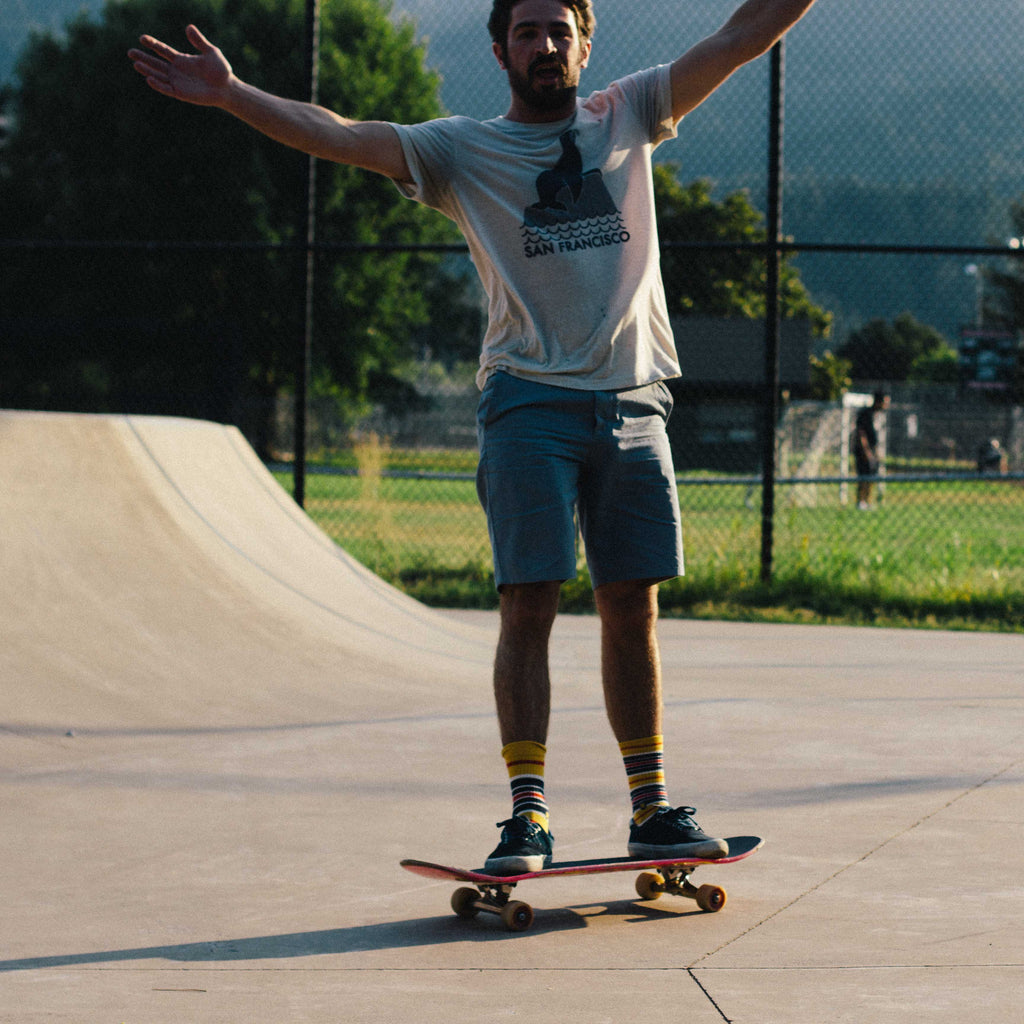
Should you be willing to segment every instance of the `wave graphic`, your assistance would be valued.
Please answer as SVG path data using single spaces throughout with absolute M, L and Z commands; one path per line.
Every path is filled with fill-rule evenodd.
M 521 235 L 525 244 L 535 246 L 546 242 L 556 244 L 562 242 L 613 234 L 626 234 L 626 229 L 622 216 L 617 214 L 582 219 L 562 224 L 550 224 L 542 226 L 524 223 L 521 227 Z

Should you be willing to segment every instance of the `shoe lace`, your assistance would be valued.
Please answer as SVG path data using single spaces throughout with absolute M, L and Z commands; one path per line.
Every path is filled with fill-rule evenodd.
M 693 817 L 696 813 L 696 807 L 681 806 L 664 812 L 667 820 L 677 823 L 696 827 L 697 824 Z
M 514 816 L 503 821 L 496 823 L 497 827 L 505 829 L 511 834 L 531 834 L 533 830 L 541 827 L 525 818 L 518 816 Z
M 542 843 L 544 837 L 548 837 L 548 842 L 553 842 L 554 838 L 544 827 L 521 816 L 513 816 L 512 818 L 496 823 L 497 827 L 504 829 L 501 836 L 502 842 L 507 842 L 517 840 L 524 840 L 535 844 Z

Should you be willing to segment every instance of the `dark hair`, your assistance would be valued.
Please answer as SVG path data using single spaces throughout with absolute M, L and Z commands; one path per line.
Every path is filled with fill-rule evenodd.
M 506 49 L 512 8 L 523 0 L 494 0 L 488 24 L 488 29 L 493 41 L 499 45 L 503 51 Z M 582 39 L 589 40 L 593 35 L 596 24 L 596 20 L 593 9 L 592 0 L 562 0 L 574 12 L 579 33 Z

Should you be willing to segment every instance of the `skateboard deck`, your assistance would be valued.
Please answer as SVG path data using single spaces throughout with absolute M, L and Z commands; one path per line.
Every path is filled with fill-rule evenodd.
M 635 888 L 641 899 L 657 899 L 665 892 L 694 899 L 702 910 L 715 913 L 724 906 L 727 898 L 725 890 L 715 885 L 694 886 L 689 880 L 695 870 L 702 865 L 722 865 L 737 862 L 753 854 L 764 843 L 761 838 L 753 836 L 727 837 L 729 854 L 719 858 L 683 858 L 642 860 L 626 857 L 557 862 L 542 870 L 513 875 L 499 875 L 412 859 L 401 860 L 400 865 L 407 870 L 425 877 L 470 882 L 477 888 L 462 887 L 456 890 L 451 899 L 452 908 L 459 917 L 470 918 L 483 911 L 499 915 L 508 930 L 521 931 L 529 927 L 533 919 L 532 909 L 528 904 L 509 898 L 519 882 L 542 878 L 636 870 L 641 872 L 636 880 Z

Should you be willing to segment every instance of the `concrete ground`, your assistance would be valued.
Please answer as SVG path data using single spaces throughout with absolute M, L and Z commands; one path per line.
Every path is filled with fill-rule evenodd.
M 724 885 L 730 901 L 717 915 L 677 898 L 640 902 L 628 874 L 533 881 L 516 890 L 537 912 L 532 930 L 512 935 L 490 916 L 461 921 L 447 907 L 454 884 L 421 879 L 398 868 L 403 856 L 478 865 L 494 844 L 509 802 L 487 681 L 497 622 L 493 614 L 431 612 L 395 592 L 340 553 L 284 495 L 233 429 L 178 419 L 0 413 L 0 809 L 0 1021 L 150 1024 L 323 1022 L 672 1021 L 749 1024 L 1020 1021 L 1024 1012 L 1024 646 L 1018 636 L 663 621 L 670 796 L 694 805 L 709 832 L 765 836 L 765 848 L 741 863 L 699 869 L 694 879 Z M 559 859 L 624 854 L 628 808 L 624 774 L 601 708 L 595 619 L 564 617 L 553 636 L 554 703 L 548 782 Z

